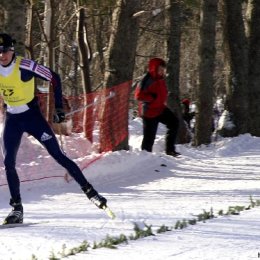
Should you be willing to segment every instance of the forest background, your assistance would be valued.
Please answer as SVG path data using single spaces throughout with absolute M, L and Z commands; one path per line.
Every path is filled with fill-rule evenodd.
M 10 34 L 16 41 L 16 53 L 35 60 L 49 67 L 61 75 L 64 95 L 71 96 L 85 95 L 84 105 L 91 104 L 93 100 L 88 100 L 88 95 L 102 89 L 108 89 L 125 82 L 133 82 L 131 90 L 128 94 L 128 104 L 131 109 L 136 107 L 132 94 L 136 81 L 145 73 L 148 60 L 153 57 L 161 57 L 167 61 L 167 84 L 169 92 L 168 105 L 180 118 L 181 126 L 178 143 L 183 143 L 192 141 L 193 145 L 209 144 L 212 139 L 212 120 L 215 105 L 218 99 L 223 103 L 222 124 L 218 126 L 217 134 L 230 137 L 246 133 L 260 137 L 260 1 L 254 0 L 92 0 L 66 0 L 62 1 L 54 0 L 33 1 L 25 0 L 2 0 L 0 10 L 0 31 Z M 184 97 L 189 99 L 196 105 L 194 133 L 190 134 L 189 129 L 182 119 L 181 101 Z M 52 119 L 53 107 L 50 88 L 47 117 Z M 114 149 L 128 149 L 128 135 Z M 45 89 L 50 87 L 44 83 L 37 83 Z M 116 129 L 112 129 L 111 135 L 116 136 Z M 106 99 L 103 114 L 106 114 Z

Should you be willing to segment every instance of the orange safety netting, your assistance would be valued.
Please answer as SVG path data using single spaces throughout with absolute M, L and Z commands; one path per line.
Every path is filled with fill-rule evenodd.
M 96 160 L 101 157 L 101 153 L 114 150 L 124 139 L 128 137 L 128 121 L 129 95 L 131 86 L 131 82 L 126 82 L 119 85 L 88 94 L 75 97 L 64 97 L 64 107 L 66 114 L 66 121 L 61 124 L 53 124 L 52 127 L 56 134 L 62 148 L 68 156 L 72 159 L 83 169 Z M 64 177 L 65 173 L 65 169 L 60 166 L 50 157 L 45 149 L 31 136 L 25 136 L 22 141 L 17 158 L 17 170 L 21 181 L 23 182 L 48 178 L 60 177 Z M 47 94 L 38 94 L 41 109 L 45 117 L 48 113 L 47 108 Z M 6 180 L 3 163 L 0 169 L 0 186 L 6 185 Z M 3 157 L 0 153 L 1 161 L 3 162 Z

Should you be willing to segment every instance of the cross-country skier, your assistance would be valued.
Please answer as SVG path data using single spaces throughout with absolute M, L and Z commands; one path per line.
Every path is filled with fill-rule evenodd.
M 4 164 L 9 188 L 11 196 L 10 205 L 13 207 L 11 213 L 4 219 L 4 224 L 23 223 L 23 209 L 20 191 L 20 183 L 16 168 L 16 157 L 23 133 L 26 132 L 35 138 L 46 148 L 49 153 L 60 165 L 64 167 L 80 186 L 83 191 L 92 202 L 99 208 L 105 208 L 107 200 L 97 192 L 87 180 L 77 165 L 63 153 L 53 132 L 49 125 L 41 113 L 35 94 L 35 78 L 39 78 L 48 81 L 52 84 L 54 90 L 55 106 L 55 122 L 60 123 L 65 120 L 65 115 L 62 105 L 62 93 L 60 76 L 48 68 L 39 64 L 32 60 L 21 57 L 15 54 L 14 46 L 15 42 L 10 35 L 4 33 L 0 33 L 0 93 L 4 101 L 5 107 L 5 121 L 3 133 L 3 142 Z

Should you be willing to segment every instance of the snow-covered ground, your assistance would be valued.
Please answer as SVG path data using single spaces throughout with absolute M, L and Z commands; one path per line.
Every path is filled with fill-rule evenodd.
M 85 240 L 91 244 L 95 241 L 99 242 L 108 235 L 115 236 L 122 234 L 128 236 L 133 233 L 134 223 L 151 225 L 154 231 L 163 224 L 170 227 L 174 226 L 177 220 L 190 219 L 204 210 L 209 211 L 212 207 L 215 214 L 222 209 L 226 211 L 229 206 L 248 205 L 250 196 L 254 199 L 260 199 L 260 139 L 246 134 L 235 138 L 220 139 L 209 146 L 195 148 L 188 145 L 178 145 L 177 150 L 183 155 L 178 158 L 172 158 L 163 154 L 164 138 L 164 128 L 160 126 L 153 153 L 142 152 L 139 148 L 142 138 L 142 125 L 139 118 L 130 123 L 130 140 L 131 150 L 109 153 L 90 165 L 84 170 L 84 174 L 100 193 L 108 199 L 108 204 L 118 217 L 114 220 L 110 220 L 104 213 L 89 202 L 74 181 L 67 183 L 61 178 L 52 178 L 39 181 L 22 183 L 22 194 L 25 213 L 24 222 L 41 222 L 37 225 L 10 229 L 0 229 L 0 259 L 26 260 L 35 255 L 36 259 L 49 259 L 52 254 L 59 258 L 65 244 L 67 249 L 77 247 Z M 71 256 L 67 259 L 122 260 L 157 259 L 201 259 L 260 259 L 260 208 L 256 208 L 244 211 L 239 216 L 219 216 L 204 223 L 199 222 L 182 230 L 176 230 L 156 235 L 119 245 L 117 249 L 90 249 L 86 252 Z M 9 194 L 7 186 L 0 186 L 0 220 L 4 218 L 10 211 L 9 200 Z M 38 161 L 35 168 L 37 174 L 49 171 L 43 161 L 41 165 Z M 33 149 L 34 144 L 28 145 L 28 139 L 19 160 L 22 161 L 27 149 Z M 64 146 L 68 149 L 73 148 L 73 141 Z M 61 169 L 57 167 L 57 175 L 61 175 Z M 56 167 L 51 174 L 55 175 Z M 93 159 L 97 156 L 93 152 Z

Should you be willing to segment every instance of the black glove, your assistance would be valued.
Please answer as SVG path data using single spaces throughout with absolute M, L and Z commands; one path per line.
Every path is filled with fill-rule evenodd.
M 157 94 L 156 93 L 152 93 L 150 94 L 155 100 L 157 98 Z
M 53 116 L 53 122 L 56 123 L 60 123 L 64 121 L 65 119 L 65 114 L 63 109 L 61 108 L 57 108 L 56 107 L 55 112 Z

